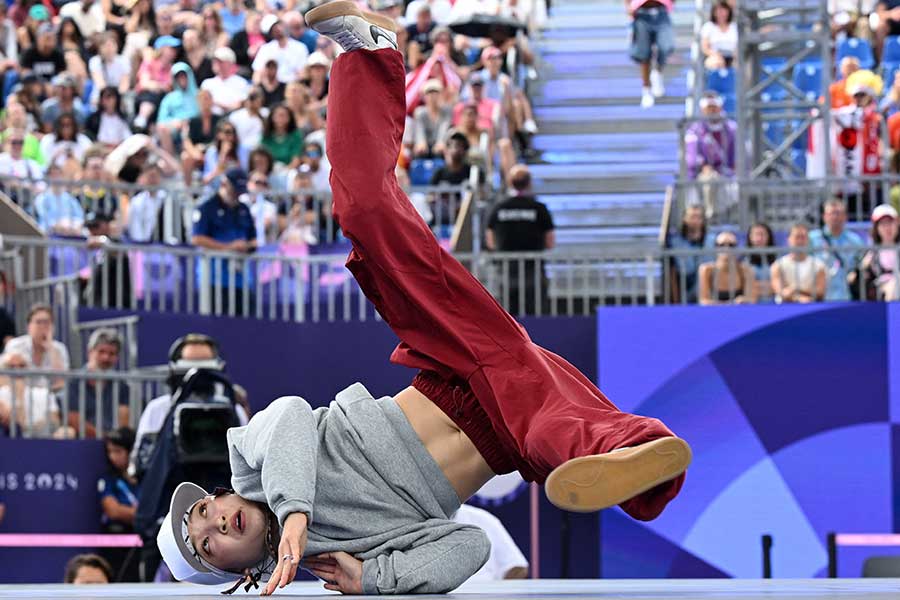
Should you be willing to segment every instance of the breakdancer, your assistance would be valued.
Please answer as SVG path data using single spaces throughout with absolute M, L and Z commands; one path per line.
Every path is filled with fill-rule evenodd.
M 340 392 L 328 408 L 313 409 L 300 397 L 281 398 L 228 435 L 233 489 L 210 493 L 188 482 L 177 487 L 157 541 L 165 560 L 177 579 L 203 583 L 246 583 L 247 588 L 268 577 L 263 595 L 291 582 L 301 566 L 327 582 L 325 588 L 353 594 L 443 593 L 456 588 L 483 565 L 490 548 L 482 531 L 450 520 L 458 506 L 495 475 L 517 470 L 528 480 L 544 483 L 549 500 L 564 510 L 594 511 L 619 504 L 634 519 L 653 520 L 679 491 L 691 456 L 690 447 L 657 420 L 620 412 L 591 382 L 565 360 L 533 343 L 527 334 L 464 267 L 441 248 L 393 177 L 406 115 L 404 71 L 392 20 L 360 11 L 354 2 L 339 0 L 315 8 L 306 15 L 307 25 L 338 42 L 346 50 L 334 63 L 331 75 L 327 137 L 335 215 L 353 246 L 347 265 L 363 290 L 401 341 L 391 360 L 421 370 L 410 386 L 393 397 L 374 399 L 360 383 Z

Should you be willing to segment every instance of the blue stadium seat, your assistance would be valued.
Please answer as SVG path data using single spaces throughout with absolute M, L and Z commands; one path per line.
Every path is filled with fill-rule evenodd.
M 411 162 L 409 172 L 412 185 L 429 185 L 434 172 L 445 164 L 443 159 L 416 159 Z
M 844 57 L 853 56 L 859 59 L 861 68 L 866 69 L 871 69 L 875 64 L 873 52 L 870 44 L 865 40 L 857 38 L 847 38 L 838 42 L 835 57 L 835 66 L 839 69 L 840 62 Z
M 728 114 L 733 116 L 737 113 L 736 106 L 736 94 L 732 93 L 722 94 L 723 100 L 723 110 Z
M 782 143 L 786 136 L 786 122 L 781 120 L 777 120 L 775 121 L 766 121 L 762 123 L 762 130 L 764 134 L 771 143 L 776 146 Z
M 806 130 L 793 142 L 792 147 L 793 149 L 805 152 L 808 147 L 809 130 Z M 800 127 L 801 121 L 797 120 L 792 123 L 792 130 L 796 130 Z
M 806 151 L 802 150 L 792 149 L 791 152 L 792 161 L 795 167 L 801 172 L 806 172 Z
M 729 94 L 733 95 L 735 92 L 735 72 L 733 68 L 722 68 L 724 69 L 710 70 L 706 71 L 706 89 L 713 90 L 724 96 Z
M 778 58 L 777 60 L 771 59 L 767 62 L 762 62 L 762 70 L 765 75 L 771 74 L 776 71 L 786 62 L 784 59 Z M 762 91 L 775 95 L 786 96 L 787 92 L 781 83 L 777 81 L 773 82 Z
M 883 61 L 881 66 L 882 72 L 881 74 L 884 82 L 884 91 L 887 92 L 892 85 L 896 74 L 900 68 L 900 61 Z
M 807 99 L 814 100 L 822 94 L 822 69 L 821 65 L 809 63 L 800 63 L 794 67 L 792 81 L 795 86 L 805 93 Z
M 890 36 L 886 38 L 883 49 L 882 62 L 896 63 L 900 62 L 900 36 Z

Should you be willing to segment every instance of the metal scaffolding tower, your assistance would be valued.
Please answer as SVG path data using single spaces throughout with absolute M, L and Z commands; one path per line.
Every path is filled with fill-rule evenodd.
M 736 61 L 736 81 L 738 130 L 745 143 L 738 144 L 736 160 L 737 174 L 741 179 L 802 177 L 806 174 L 795 163 L 793 153 L 804 152 L 807 133 L 817 120 L 822 119 L 825 133 L 821 141 L 826 158 L 830 153 L 830 106 L 829 87 L 832 80 L 833 66 L 827 0 L 738 0 L 735 15 L 738 28 L 738 55 Z M 814 94 L 807 95 L 793 83 L 795 67 L 821 64 L 823 101 Z M 826 169 L 830 170 L 830 161 L 826 160 Z

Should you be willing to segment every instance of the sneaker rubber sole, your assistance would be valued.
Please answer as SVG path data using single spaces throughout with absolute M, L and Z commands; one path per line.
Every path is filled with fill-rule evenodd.
M 681 438 L 666 437 L 633 447 L 604 454 L 581 457 L 567 461 L 552 471 L 545 483 L 545 492 L 549 501 L 559 508 L 573 512 L 593 512 L 617 505 L 678 476 L 686 470 L 692 459 L 691 447 Z
M 304 15 L 308 27 L 312 28 L 315 24 L 332 18 L 344 16 L 357 16 L 379 27 L 391 32 L 396 33 L 397 26 L 393 20 L 378 14 L 363 11 L 353 2 L 346 0 L 335 0 L 312 9 Z

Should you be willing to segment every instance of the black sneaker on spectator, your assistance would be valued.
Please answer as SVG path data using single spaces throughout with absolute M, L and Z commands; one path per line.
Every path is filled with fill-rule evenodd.
M 345 51 L 361 49 L 374 50 L 385 48 L 397 49 L 396 34 L 396 25 L 392 20 L 381 15 L 361 11 L 354 2 L 343 0 L 336 0 L 315 8 L 306 13 L 305 20 L 309 27 L 339 43 Z

